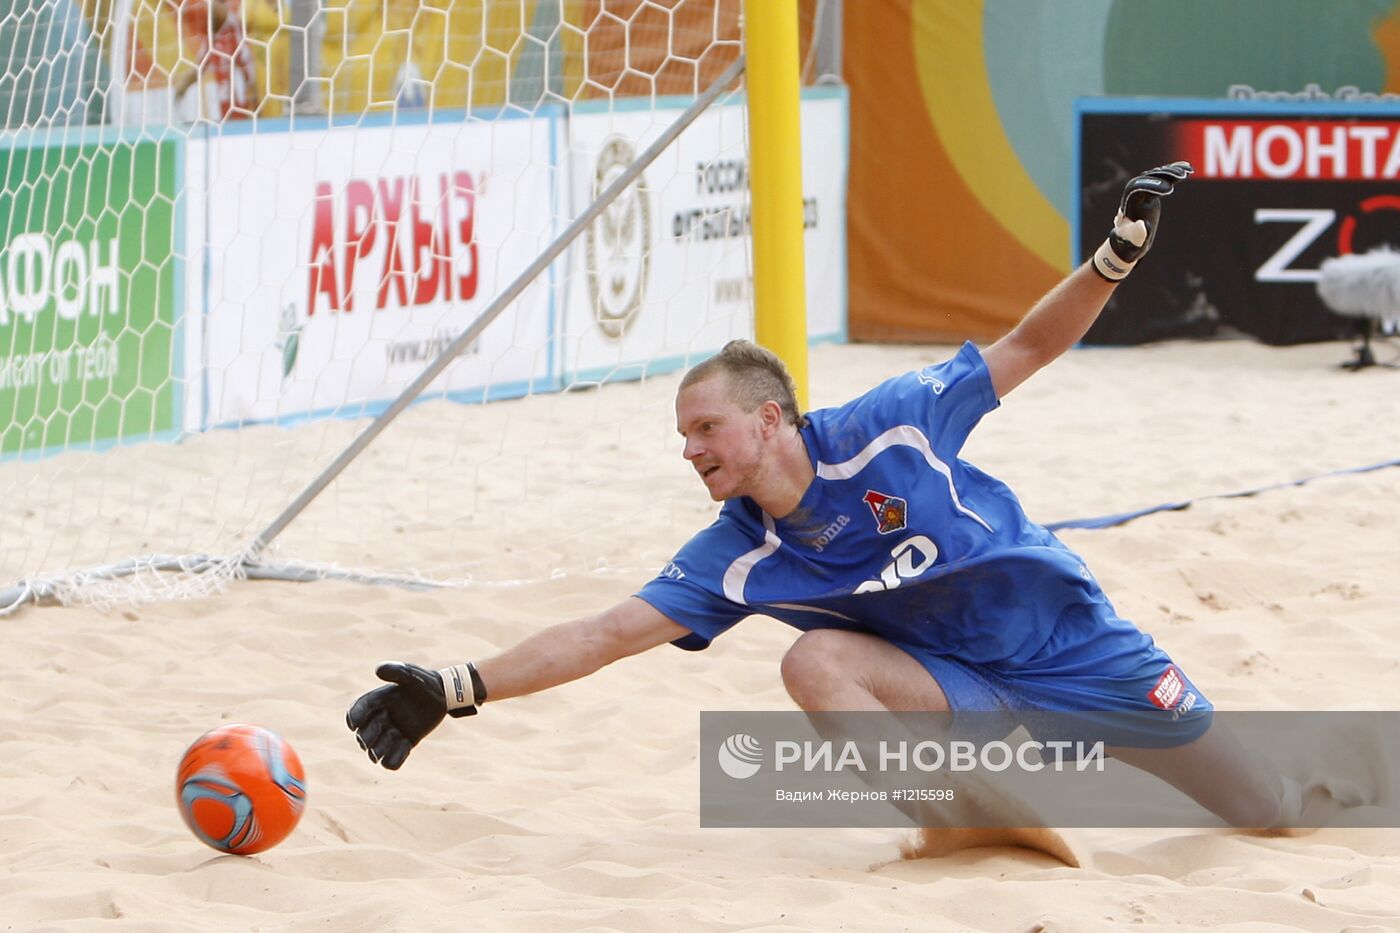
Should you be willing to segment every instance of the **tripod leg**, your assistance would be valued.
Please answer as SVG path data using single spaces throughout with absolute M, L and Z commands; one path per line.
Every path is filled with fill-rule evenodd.
M 1371 336 L 1376 324 L 1375 318 L 1366 318 L 1362 333 L 1362 343 L 1358 351 L 1357 368 L 1372 366 L 1377 364 L 1371 346 Z
M 1356 357 L 1341 364 L 1339 368 L 1354 371 L 1377 364 L 1370 343 L 1371 334 L 1375 324 L 1375 318 L 1358 318 L 1360 342 L 1356 347 Z

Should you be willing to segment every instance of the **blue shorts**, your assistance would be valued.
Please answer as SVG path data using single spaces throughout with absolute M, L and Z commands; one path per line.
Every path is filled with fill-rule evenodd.
M 1209 728 L 1213 706 L 1206 696 L 1150 637 L 1122 619 L 1101 617 L 1091 628 L 1057 633 L 1032 657 L 1012 667 L 989 663 L 971 663 L 914 645 L 893 642 L 921 663 L 937 681 L 954 713 L 977 711 L 1039 711 L 1071 713 L 1109 713 L 1103 733 L 1111 744 L 1154 747 L 1176 746 L 1196 739 Z

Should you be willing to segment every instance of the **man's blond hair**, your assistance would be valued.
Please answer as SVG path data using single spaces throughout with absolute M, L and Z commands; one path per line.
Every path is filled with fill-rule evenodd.
M 785 421 L 799 428 L 806 426 L 807 420 L 798 409 L 795 385 L 782 360 L 770 351 L 747 340 L 737 339 L 726 344 L 718 354 L 698 364 L 686 373 L 680 385 L 681 390 L 722 373 L 728 377 L 729 397 L 746 412 L 753 412 L 767 400 L 779 404 Z

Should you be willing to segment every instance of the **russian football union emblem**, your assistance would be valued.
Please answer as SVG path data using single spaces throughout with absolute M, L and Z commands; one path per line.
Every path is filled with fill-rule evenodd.
M 644 179 L 639 177 L 587 228 L 584 240 L 587 277 L 596 323 L 609 339 L 620 340 L 630 327 L 645 299 L 651 247 L 651 220 L 650 195 Z M 604 144 L 595 168 L 592 193 L 596 198 L 630 167 L 637 157 L 631 142 L 621 137 L 611 137 Z
M 869 490 L 862 499 L 871 509 L 877 523 L 878 530 L 882 535 L 904 529 L 907 524 L 907 502 L 903 498 Z

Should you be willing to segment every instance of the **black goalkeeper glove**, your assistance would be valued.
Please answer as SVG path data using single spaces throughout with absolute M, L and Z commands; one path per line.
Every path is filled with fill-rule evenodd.
M 459 717 L 477 714 L 478 706 L 486 701 L 486 690 L 474 666 L 470 662 L 436 672 L 408 662 L 382 662 L 376 670 L 377 677 L 389 683 L 361 696 L 347 711 L 346 722 L 371 760 L 390 770 L 398 770 L 413 748 L 449 715 Z
M 1183 181 L 1192 173 L 1192 166 L 1183 160 L 1146 171 L 1130 180 L 1124 189 L 1112 232 L 1096 252 L 1092 261 L 1094 269 L 1105 279 L 1116 282 L 1126 277 L 1138 261 L 1150 248 L 1155 237 L 1162 197 L 1171 194 L 1176 183 Z

